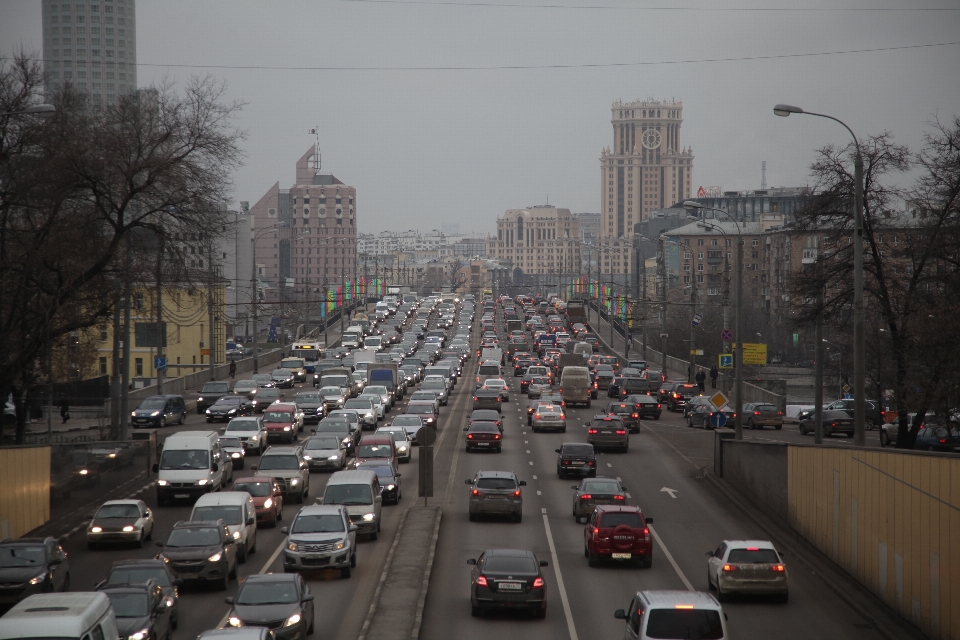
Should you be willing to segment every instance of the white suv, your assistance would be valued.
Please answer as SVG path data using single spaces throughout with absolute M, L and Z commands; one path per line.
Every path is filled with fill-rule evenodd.
M 730 638 L 726 625 L 726 617 L 719 602 L 709 593 L 684 591 L 637 591 L 628 608 L 615 610 L 614 618 L 626 620 L 624 640 L 644 640 L 656 638 L 709 638 L 715 640 L 725 640 Z

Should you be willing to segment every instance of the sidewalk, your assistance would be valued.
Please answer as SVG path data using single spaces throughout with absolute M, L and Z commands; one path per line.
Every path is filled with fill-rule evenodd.
M 622 360 L 633 359 L 641 359 L 643 355 L 643 346 L 640 339 L 640 334 L 633 335 L 633 341 L 629 356 L 625 359 L 626 348 L 624 336 L 614 329 L 612 341 L 610 323 L 602 316 L 598 317 L 597 310 L 592 308 L 590 315 L 590 325 L 608 351 Z M 687 375 L 686 365 L 676 366 L 677 358 L 667 357 L 667 377 L 673 379 L 686 379 Z M 661 368 L 663 360 L 662 352 L 654 349 L 648 344 L 646 355 L 646 359 L 650 368 Z M 648 328 L 648 341 L 655 335 L 659 341 L 658 330 L 652 330 Z

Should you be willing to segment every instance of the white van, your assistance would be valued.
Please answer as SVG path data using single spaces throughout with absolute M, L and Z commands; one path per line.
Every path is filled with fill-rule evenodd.
M 328 480 L 323 497 L 315 499 L 317 503 L 326 505 L 341 504 L 345 505 L 351 523 L 358 527 L 357 534 L 369 534 L 371 540 L 377 540 L 380 530 L 382 501 L 380 485 L 376 472 L 370 469 L 357 469 L 359 470 L 339 471 L 332 474 Z
M 590 358 L 593 354 L 592 347 L 589 343 L 585 342 L 579 342 L 574 346 L 573 353 L 582 355 L 585 360 Z
M 380 351 L 383 343 L 383 337 L 379 335 L 374 336 L 369 336 L 365 339 L 364 344 L 364 350 L 373 351 Z
M 39 638 L 53 638 L 75 640 L 115 640 L 119 635 L 114 610 L 106 594 L 99 592 L 36 594 L 28 597 L 9 610 L 0 621 L 0 640 Z
M 154 464 L 153 471 L 158 474 L 157 491 L 157 504 L 163 506 L 171 499 L 189 499 L 200 495 L 217 491 L 226 486 L 232 478 L 232 461 L 222 454 L 218 433 L 214 431 L 183 431 L 171 435 L 165 440 L 159 463 Z
M 244 491 L 224 491 L 216 493 L 203 495 L 196 502 L 190 517 L 190 521 L 208 521 L 223 520 L 234 539 L 237 546 L 238 562 L 246 563 L 247 555 L 256 551 L 256 509 L 251 495 Z
M 726 625 L 726 616 L 719 602 L 710 593 L 683 591 L 637 591 L 627 610 L 619 609 L 614 612 L 614 618 L 625 620 L 624 640 L 645 640 L 655 638 L 690 638 L 695 637 L 722 640 L 730 638 Z
M 563 368 L 560 381 L 560 387 L 562 400 L 569 406 L 576 404 L 580 404 L 590 408 L 591 404 L 591 397 L 592 393 L 588 367 L 580 366 L 568 365 Z

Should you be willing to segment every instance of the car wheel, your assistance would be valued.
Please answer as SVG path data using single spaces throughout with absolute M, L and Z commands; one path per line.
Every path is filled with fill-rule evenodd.
M 70 583 L 70 575 L 68 572 L 65 576 L 62 591 L 65 592 L 69 591 Z
M 566 427 L 564 426 L 560 431 L 561 433 L 565 433 L 566 431 Z
M 146 536 L 144 531 L 141 531 L 141 534 L 137 542 L 137 546 L 140 548 L 143 548 L 145 544 L 146 540 Z
M 521 523 L 522 521 L 522 513 L 518 513 L 514 515 L 513 520 L 516 523 Z
M 368 535 L 370 535 L 369 539 L 372 541 L 376 541 L 377 540 L 379 536 L 379 532 L 374 532 L 370 534 Z
M 352 573 L 352 567 L 348 566 L 341 569 L 341 578 L 345 579 L 349 579 L 351 577 Z
M 780 425 L 775 425 L 775 430 L 781 430 L 782 428 L 782 424 Z
M 159 422 L 159 428 L 164 428 L 167 426 L 165 416 L 162 416 Z
M 539 619 L 545 619 L 547 611 L 547 608 L 545 604 L 543 606 L 536 611 L 536 617 Z
M 228 575 L 228 579 L 232 580 L 236 580 L 238 576 L 238 565 L 236 562 L 233 567 L 232 571 L 230 571 Z
M 641 562 L 641 566 L 644 568 L 651 568 L 652 566 L 652 554 L 651 556 L 644 558 Z
M 583 554 L 585 558 L 589 558 L 590 554 L 589 553 L 588 547 L 585 545 L 584 547 Z
M 718 583 L 716 586 L 717 601 L 721 602 L 725 602 L 729 600 L 729 595 L 723 592 Z
M 588 553 L 588 566 L 595 567 L 599 566 L 599 557 L 592 553 Z
M 182 425 L 183 423 L 184 425 L 185 415 L 185 411 L 183 412 L 181 412 L 179 417 L 178 424 Z
M 799 430 L 801 435 L 807 435 L 808 432 L 802 425 Z
M 229 580 L 228 576 L 223 576 L 221 580 L 217 583 L 217 589 L 220 591 L 226 591 L 229 586 Z
M 478 617 L 482 616 L 482 611 L 481 607 L 475 605 L 471 605 L 471 615 L 474 617 Z
M 885 431 L 881 431 L 880 436 L 880 443 L 881 447 L 886 447 L 889 443 L 887 436 Z
M 248 552 L 246 547 L 244 546 L 241 551 L 238 546 L 238 550 L 237 559 L 238 563 L 246 563 L 247 559 L 247 554 Z
M 712 591 L 716 589 L 710 577 L 710 576 L 709 568 L 707 574 L 708 590 Z

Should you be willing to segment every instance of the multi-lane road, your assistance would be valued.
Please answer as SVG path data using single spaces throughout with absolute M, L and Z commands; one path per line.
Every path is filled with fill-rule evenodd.
M 527 398 L 519 393 L 519 378 L 506 377 L 511 386 L 510 402 L 504 404 L 505 427 L 503 453 L 465 453 L 462 428 L 471 410 L 475 358 L 469 360 L 447 407 L 442 408 L 435 452 L 435 504 L 441 504 L 444 513 L 421 632 L 422 638 L 473 638 L 506 637 L 579 638 L 622 637 L 623 623 L 613 618 L 613 610 L 627 605 L 633 592 L 642 589 L 707 589 L 705 553 L 724 539 L 767 537 L 703 478 L 702 468 L 712 465 L 714 433 L 686 428 L 679 414 L 664 413 L 660 421 L 642 421 L 640 433 L 632 435 L 629 454 L 599 454 L 599 474 L 621 478 L 633 502 L 656 520 L 653 568 L 613 567 L 589 568 L 583 554 L 583 527 L 570 516 L 574 481 L 557 479 L 555 449 L 563 442 L 586 441 L 586 422 L 607 400 L 600 397 L 592 409 L 567 409 L 567 433 L 534 434 L 525 424 Z M 740 638 L 799 638 L 818 637 L 869 639 L 884 637 L 834 595 L 824 582 L 787 556 L 791 592 L 789 605 L 751 598 L 724 605 L 733 636 Z M 386 507 L 380 540 L 360 542 L 357 567 L 350 579 L 341 579 L 338 572 L 313 572 L 305 575 L 314 593 L 317 618 L 315 638 L 357 638 L 365 620 L 402 513 L 417 500 L 417 449 L 410 465 L 401 465 L 403 498 L 399 505 Z M 546 570 L 549 605 L 546 620 L 507 615 L 476 618 L 470 614 L 468 560 L 493 547 L 527 548 L 550 563 Z M 525 481 L 523 522 L 468 521 L 465 479 L 484 469 L 512 470 Z M 225 592 L 190 585 L 181 588 L 180 625 L 175 638 L 195 638 L 201 631 L 221 625 L 228 610 L 223 597 L 236 595 L 236 581 Z M 113 560 L 156 556 L 156 547 L 88 551 L 82 533 L 65 543 L 71 561 L 72 590 L 89 590 L 102 580 Z M 259 529 L 257 550 L 240 569 L 240 578 L 256 572 L 282 571 L 279 556 L 284 539 L 279 528 Z M 156 513 L 155 539 L 162 539 L 176 521 L 189 518 L 190 504 L 157 507 L 152 488 L 140 494 Z M 185 425 L 164 429 L 164 435 L 182 429 L 210 429 L 201 416 L 192 415 Z M 310 496 L 322 495 L 328 474 L 311 475 Z M 300 505 L 284 506 L 284 522 L 289 524 Z M 761 437 L 782 438 L 791 428 L 755 434 Z M 404 401 L 384 421 L 401 412 Z

